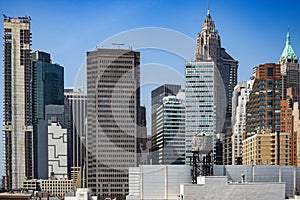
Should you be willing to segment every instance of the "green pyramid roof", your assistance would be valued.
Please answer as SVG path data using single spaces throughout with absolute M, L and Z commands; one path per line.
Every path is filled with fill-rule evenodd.
M 287 59 L 292 59 L 292 58 L 296 60 L 298 60 L 298 58 L 293 49 L 291 45 L 290 39 L 290 35 L 288 31 L 286 39 L 286 45 L 281 55 L 281 60 L 282 58 Z

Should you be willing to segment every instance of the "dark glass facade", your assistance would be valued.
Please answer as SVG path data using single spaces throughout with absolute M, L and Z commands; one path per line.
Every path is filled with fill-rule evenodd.
M 47 126 L 47 121 L 49 117 L 54 116 L 53 114 L 49 115 L 45 111 L 47 105 L 64 105 L 64 69 L 61 65 L 51 63 L 50 54 L 40 51 L 36 51 L 31 54 L 32 80 L 32 92 L 33 96 L 32 103 L 33 118 L 34 152 L 34 178 L 48 178 L 48 174 L 47 151 L 48 153 L 47 140 L 48 135 Z M 65 127 L 66 127 L 65 121 L 60 123 Z

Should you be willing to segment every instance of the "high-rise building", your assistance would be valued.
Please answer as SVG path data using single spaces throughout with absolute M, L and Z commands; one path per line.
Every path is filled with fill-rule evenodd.
M 185 139 L 186 151 L 185 153 L 186 157 L 186 164 L 190 163 L 190 159 L 192 155 L 191 151 L 192 149 L 192 138 L 195 134 L 199 133 L 203 133 L 211 135 L 216 139 L 217 134 L 221 133 L 222 131 L 225 119 L 225 109 L 226 103 L 224 102 L 225 96 L 224 86 L 223 86 L 221 77 L 217 68 L 214 62 L 210 61 L 194 61 L 186 63 L 186 117 L 185 121 L 186 127 L 185 131 L 186 133 Z M 213 139 L 214 143 L 217 141 Z
M 292 166 L 297 166 L 297 148 L 296 150 L 297 144 L 296 145 L 297 139 L 297 134 L 295 134 L 294 129 L 293 109 L 292 105 L 290 105 L 288 100 L 281 100 L 280 105 L 281 105 L 280 116 L 280 133 L 289 133 L 289 154 L 290 152 L 289 159 L 289 165 Z
M 68 173 L 67 156 L 68 158 L 67 151 L 67 129 L 62 126 L 57 118 L 53 117 L 48 122 L 48 171 L 51 175 L 53 173 L 55 177 L 60 179 L 63 178 L 67 178 Z
M 64 68 L 60 65 L 51 63 L 51 58 L 50 54 L 40 51 L 36 51 L 31 54 L 32 82 L 32 102 L 33 124 L 34 146 L 34 177 L 37 178 L 46 179 L 49 177 L 48 166 L 48 120 L 51 120 L 51 117 L 61 115 L 60 109 L 56 109 L 49 111 L 50 110 L 45 108 L 50 105 L 56 105 L 63 106 L 64 101 L 63 97 L 64 81 Z M 63 127 L 66 128 L 65 120 L 60 116 L 60 122 Z M 55 113 L 54 111 L 59 111 L 59 113 Z
M 65 112 L 64 110 L 65 121 L 67 122 L 68 134 L 68 172 L 69 176 L 72 167 L 80 167 L 82 172 L 82 176 L 86 176 L 86 170 L 85 172 L 86 166 L 86 94 L 78 91 L 78 92 L 71 89 L 65 89 L 64 97 L 65 105 Z M 82 180 L 86 180 L 86 177 L 81 177 Z M 80 187 L 85 187 L 84 185 Z
M 298 158 L 297 149 L 297 131 L 298 130 L 294 131 L 294 122 L 300 119 L 295 119 L 292 115 L 294 104 L 294 102 L 299 102 L 299 99 L 293 97 L 299 96 L 295 92 L 299 91 L 300 83 L 300 72 L 299 65 L 298 61 L 299 59 L 295 53 L 291 45 L 290 35 L 288 31 L 286 38 L 286 43 L 283 51 L 280 58 L 279 63 L 281 65 L 282 87 L 282 91 L 281 112 L 280 122 L 281 128 L 281 132 L 286 132 L 290 133 L 290 160 L 289 165 L 293 166 L 297 166 L 297 156 Z M 298 111 L 293 111 L 296 112 Z
M 40 179 L 48 179 L 49 176 L 50 178 L 50 172 L 53 172 L 48 170 L 49 163 L 52 160 L 53 156 L 49 155 L 49 148 L 53 148 L 53 146 L 49 145 L 49 127 L 50 129 L 48 122 L 53 120 L 51 119 L 56 119 L 57 123 L 64 129 L 67 127 L 62 126 L 62 124 L 64 120 L 64 106 L 62 105 L 46 105 L 45 108 L 45 112 L 44 110 L 45 115 L 44 119 L 40 119 L 38 120 L 38 124 L 34 125 L 34 131 L 38 131 L 35 133 L 38 133 L 34 139 L 35 139 L 35 144 L 34 146 L 36 159 L 35 162 L 36 177 Z M 63 152 L 59 152 L 59 148 L 55 149 L 57 155 L 53 157 L 57 157 L 59 155 L 64 155 L 67 153 Z M 52 131 L 53 134 L 60 134 L 60 132 L 57 133 Z M 53 170 L 54 174 L 58 173 L 59 172 Z M 63 173 L 66 175 L 67 171 Z M 56 164 L 60 165 L 59 163 Z
M 226 99 L 227 102 L 226 107 L 226 117 L 223 132 L 229 135 L 232 133 L 232 121 L 231 123 L 232 115 L 232 102 L 233 92 L 235 87 L 237 83 L 237 79 L 238 61 L 233 58 L 226 52 L 224 48 L 221 48 L 221 55 L 222 67 L 220 71 L 223 81 L 225 89 Z
M 202 26 L 201 32 L 197 35 L 195 59 L 194 61 L 186 63 L 186 163 L 189 163 L 191 152 L 191 138 L 196 134 L 202 132 L 216 135 L 219 134 L 229 132 L 231 124 L 231 100 L 227 99 L 232 97 L 233 88 L 235 87 L 237 79 L 237 74 L 238 62 L 231 57 L 221 46 L 221 40 L 218 32 L 215 27 L 215 24 L 208 10 L 206 17 Z
M 93 51 L 87 52 L 87 147 L 88 155 L 87 168 L 87 187 L 91 188 L 94 194 L 97 194 L 100 199 L 111 197 L 124 197 L 128 194 L 128 173 L 129 167 L 137 166 L 138 158 L 138 149 L 140 146 L 138 143 L 138 132 L 140 101 L 140 53 L 131 50 L 119 49 L 107 49 L 99 48 Z
M 253 85 L 252 90 L 249 97 L 249 101 L 247 102 L 246 109 L 247 116 L 246 117 L 246 129 L 245 134 L 243 138 L 251 137 L 249 136 L 256 134 L 259 129 L 270 129 L 272 133 L 280 132 L 280 112 L 281 88 L 282 90 L 281 80 L 280 65 L 272 63 L 266 63 L 258 66 L 255 73 L 255 79 Z
M 185 164 L 185 96 L 184 91 L 180 91 L 179 96 L 168 96 L 163 98 L 163 104 L 157 108 L 156 115 L 156 122 L 158 154 L 158 164 L 162 164 L 162 165 L 166 164 L 170 165 L 171 164 L 177 164 L 175 165 Z
M 293 134 L 296 138 L 296 143 L 294 149 L 296 149 L 296 159 L 297 161 L 296 166 L 300 166 L 300 134 L 300 123 L 299 106 L 299 102 L 294 102 L 293 105 L 293 109 L 292 113 L 293 117 L 294 133 Z
M 299 60 L 293 49 L 291 45 L 290 36 L 289 32 L 288 34 L 287 32 L 286 40 L 286 44 L 280 58 L 279 63 L 281 65 L 282 85 L 282 95 L 283 99 L 286 99 L 286 92 L 287 88 L 291 87 L 298 88 L 300 87 L 300 72 L 298 60 Z
M 151 92 L 151 158 L 152 164 L 159 164 L 158 159 L 158 141 L 157 136 L 158 136 L 156 128 L 157 108 L 163 104 L 163 98 L 170 95 L 176 95 L 181 87 L 180 85 L 168 84 L 164 84 L 155 89 Z
M 225 133 L 231 133 L 231 110 L 232 108 L 231 103 L 232 93 L 236 84 L 237 84 L 237 79 L 238 61 L 228 54 L 225 49 L 221 47 L 221 39 L 217 29 L 215 29 L 215 24 L 212 18 L 209 9 L 206 16 L 206 17 L 202 26 L 201 32 L 197 34 L 195 60 L 212 60 L 216 65 L 221 75 L 225 89 L 226 98 L 224 98 L 226 101 L 226 120 L 222 132 Z
M 8 189 L 19 189 L 26 178 L 33 178 L 33 149 L 32 112 L 31 105 L 32 97 L 31 84 L 32 72 L 30 62 L 31 34 L 30 29 L 30 17 L 23 17 L 13 18 L 4 16 L 4 35 L 3 39 L 4 51 L 4 106 L 4 128 L 5 154 L 6 187 Z
M 285 103 L 285 109 L 283 112 L 283 106 L 281 109 L 282 114 L 281 119 L 281 124 L 282 122 L 285 126 L 280 128 L 282 129 L 288 129 L 284 131 L 291 131 L 290 138 L 290 165 L 296 166 L 300 166 L 300 123 L 299 110 L 300 88 L 290 87 L 292 88 L 287 88 L 286 94 L 287 98 L 287 100 L 283 100 L 281 101 Z M 291 112 L 292 110 L 292 116 L 290 116 Z
M 246 104 L 249 100 L 249 96 L 252 89 L 252 85 L 254 80 L 253 78 L 246 82 L 242 82 L 242 83 L 236 85 L 233 92 L 232 103 L 232 134 L 231 139 L 232 145 L 231 153 L 232 151 L 232 157 L 231 155 L 232 160 L 231 162 L 233 165 L 238 164 L 242 164 L 242 136 L 246 129 Z

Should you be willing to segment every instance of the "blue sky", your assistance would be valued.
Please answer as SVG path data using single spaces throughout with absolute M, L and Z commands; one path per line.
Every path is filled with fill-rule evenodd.
M 130 29 L 148 27 L 158 27 L 171 29 L 186 35 L 194 40 L 201 29 L 207 10 L 208 5 L 207 0 L 188 1 L 180 0 L 130 0 L 83 1 L 79 0 L 67 1 L 54 0 L 50 1 L 42 1 L 0 0 L 0 13 L 11 17 L 24 16 L 31 16 L 32 42 L 32 50 L 41 50 L 51 53 L 52 61 L 65 67 L 65 86 L 70 87 L 74 85 L 75 76 L 85 58 L 86 52 L 93 49 L 99 44 L 111 36 Z M 251 74 L 253 66 L 269 62 L 278 62 L 285 43 L 286 32 L 290 30 L 292 45 L 296 53 L 300 56 L 300 0 L 211 0 L 210 5 L 211 14 L 221 37 L 221 45 L 239 62 L 238 81 L 247 80 Z M 185 60 L 165 52 L 154 50 L 143 50 L 141 54 L 141 64 L 156 63 L 168 66 L 183 75 Z M 144 87 L 142 98 L 142 104 L 149 106 L 150 98 L 150 90 L 158 85 L 150 85 Z M 3 23 L 0 23 L 0 29 L 3 30 Z M 1 69 L 4 63 L 0 62 Z M 1 43 L 4 43 L 1 36 Z

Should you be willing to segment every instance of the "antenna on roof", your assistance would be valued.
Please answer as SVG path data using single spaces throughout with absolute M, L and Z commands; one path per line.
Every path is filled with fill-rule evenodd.
M 210 12 L 210 0 L 208 0 L 208 8 L 207 13 L 209 16 Z
M 112 45 L 118 46 L 118 49 L 120 49 L 120 45 L 121 46 L 125 45 L 122 43 L 112 43 Z

